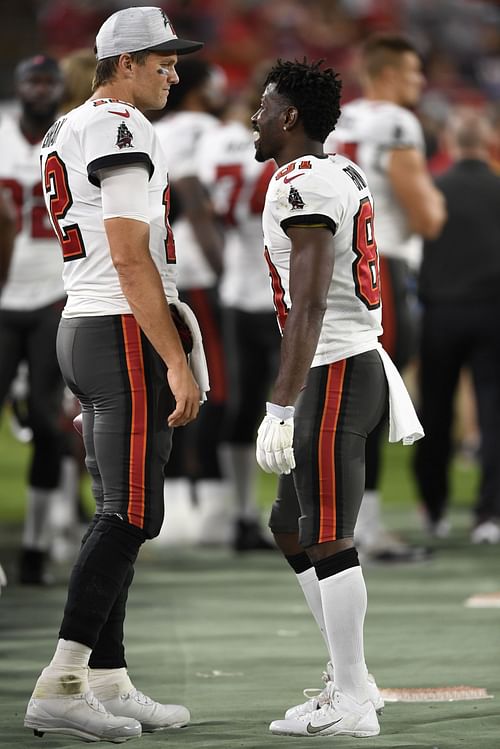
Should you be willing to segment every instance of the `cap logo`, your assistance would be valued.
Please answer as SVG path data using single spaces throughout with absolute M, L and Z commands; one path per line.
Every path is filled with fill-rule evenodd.
M 174 28 L 171 22 L 165 13 L 162 9 L 159 9 L 162 16 L 163 23 L 165 28 L 173 37 L 177 36 Z

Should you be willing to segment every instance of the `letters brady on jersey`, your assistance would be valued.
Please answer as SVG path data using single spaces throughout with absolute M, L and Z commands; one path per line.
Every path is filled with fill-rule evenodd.
M 86 102 L 57 121 L 47 134 L 42 145 L 41 160 L 45 201 L 62 250 L 64 262 L 63 277 L 69 299 L 63 316 L 94 315 L 129 312 L 130 308 L 123 294 L 117 273 L 112 262 L 103 219 L 100 182 L 102 170 L 134 164 L 144 167 L 148 172 L 148 214 L 136 219 L 149 223 L 149 250 L 160 274 L 167 298 L 175 298 L 175 246 L 168 218 L 170 200 L 167 165 L 164 154 L 151 124 L 140 111 L 126 102 L 110 98 Z M 124 218 L 134 218 L 135 207 L 132 200 Z

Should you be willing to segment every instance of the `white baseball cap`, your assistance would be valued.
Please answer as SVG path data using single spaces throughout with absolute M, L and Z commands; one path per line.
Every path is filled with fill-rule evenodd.
M 203 47 L 203 43 L 178 38 L 170 21 L 162 9 L 158 7 L 130 7 L 114 13 L 103 23 L 97 34 L 95 51 L 98 60 L 117 56 L 121 54 L 146 50 L 156 52 L 165 52 L 181 54 L 186 54 L 197 51 Z

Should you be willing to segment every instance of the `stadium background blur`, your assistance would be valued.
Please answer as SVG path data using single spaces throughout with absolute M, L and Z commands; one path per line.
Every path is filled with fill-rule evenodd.
M 373 32 L 395 30 L 409 34 L 423 56 L 427 85 L 418 110 L 426 136 L 429 165 L 434 174 L 442 171 L 450 164 L 440 134 L 451 107 L 463 105 L 484 108 L 493 119 L 499 133 L 492 158 L 500 167 L 500 7 L 496 0 L 326 0 L 169 0 L 159 4 L 175 21 L 176 27 L 187 38 L 205 40 L 204 56 L 224 69 L 227 75 L 230 92 L 235 96 L 245 87 L 253 71 L 263 63 L 282 58 L 324 59 L 340 71 L 343 81 L 343 101 L 347 102 L 358 95 L 359 43 Z M 109 14 L 130 4 L 125 0 L 19 0 L 4 10 L 0 32 L 0 109 L 10 106 L 13 94 L 13 71 L 18 61 L 37 53 L 43 53 L 59 59 L 76 50 L 93 48 L 96 30 Z M 149 5 L 151 0 L 136 0 L 135 5 Z
M 494 0 L 316 0 L 171 0 L 158 4 L 174 19 L 177 30 L 185 37 L 205 40 L 204 57 L 222 67 L 226 73 L 231 95 L 236 98 L 245 88 L 255 71 L 278 58 L 322 58 L 340 72 L 343 80 L 343 102 L 359 96 L 359 44 L 373 32 L 396 30 L 407 34 L 417 45 L 422 55 L 427 83 L 417 113 L 424 128 L 429 166 L 433 174 L 440 174 L 451 164 L 443 134 L 445 122 L 455 107 L 471 106 L 483 111 L 496 125 L 497 138 L 492 147 L 492 162 L 500 169 L 500 5 Z M 13 97 L 13 71 L 20 60 L 41 52 L 61 60 L 76 49 L 92 49 L 97 28 L 109 14 L 130 4 L 125 0 L 18 0 L 5 10 L 0 27 L 0 113 L 16 106 Z M 0 477 L 0 517 L 21 520 L 24 508 L 24 491 L 17 496 L 4 469 Z M 5 417 L 0 434 L 5 469 L 11 464 L 6 442 L 12 443 Z M 402 470 L 406 482 L 402 493 L 415 497 L 410 471 Z M 15 475 L 14 486 L 22 487 L 23 475 Z M 389 490 L 389 495 L 401 496 L 401 489 Z M 135 0 L 135 4 L 150 4 L 150 0 Z M 456 430 L 468 429 L 459 423 Z M 14 445 L 15 453 L 24 446 Z M 409 454 L 404 463 L 409 466 Z
M 236 91 L 244 85 L 253 69 L 264 60 L 299 57 L 322 58 L 341 71 L 344 82 L 344 99 L 351 99 L 356 93 L 357 43 L 374 31 L 397 30 L 407 32 L 418 45 L 424 58 L 428 85 L 423 107 L 435 102 L 436 110 L 442 102 L 482 104 L 500 99 L 500 9 L 494 0 L 319 0 L 168 0 L 159 4 L 175 21 L 176 26 L 186 38 L 204 39 L 205 43 L 204 56 L 225 68 L 232 91 Z M 4 10 L 0 32 L 0 99 L 8 99 L 12 94 L 12 71 L 19 60 L 39 52 L 59 58 L 78 48 L 93 47 L 96 30 L 109 14 L 131 3 L 120 0 L 19 0 Z M 150 5 L 149 1 L 136 0 L 135 5 Z
M 277 705 L 301 699 L 296 687 L 313 679 L 324 660 L 321 644 L 306 653 L 299 646 L 303 638 L 309 641 L 313 625 L 277 555 L 233 558 L 226 550 L 157 550 L 144 553 L 135 586 L 155 589 L 161 624 L 144 634 L 144 603 L 139 595 L 129 614 L 130 658 L 135 670 L 149 674 L 148 688 L 160 695 L 170 688 L 192 706 L 196 721 L 182 739 L 168 738 L 171 747 L 265 748 L 276 742 L 266 739 L 267 722 L 276 716 Z M 424 60 L 427 85 L 417 113 L 424 125 L 430 169 L 438 175 L 450 162 L 441 133 L 452 108 L 471 104 L 493 117 L 499 135 L 491 156 L 500 171 L 500 8 L 496 0 L 260 0 L 173 0 L 159 4 L 174 20 L 177 31 L 185 37 L 206 40 L 203 56 L 225 68 L 233 95 L 242 91 L 255 68 L 278 57 L 324 59 L 342 73 L 345 102 L 358 95 L 358 44 L 374 31 L 393 30 L 406 32 L 418 45 Z M 455 459 L 452 470 L 453 532 L 449 540 L 433 540 L 437 552 L 432 563 L 391 570 L 373 567 L 366 570 L 371 600 L 367 623 L 367 653 L 380 685 L 391 687 L 436 687 L 466 683 L 498 694 L 498 611 L 463 607 L 467 596 L 499 590 L 497 546 L 469 546 L 470 509 L 476 495 L 477 469 L 462 458 Z M 13 438 L 6 413 L 0 420 L 0 559 L 11 580 L 1 599 L 3 621 L 0 654 L 2 664 L 0 746 L 33 745 L 22 727 L 22 714 L 34 674 L 53 646 L 52 640 L 61 607 L 68 566 L 57 568 L 55 588 L 27 591 L 17 585 L 13 571 L 23 520 L 27 447 Z M 13 70 L 20 60 L 41 52 L 60 59 L 74 50 L 93 47 L 96 30 L 109 13 L 132 4 L 155 4 L 152 0 L 128 2 L 97 0 L 17 0 L 3 9 L 0 31 L 0 112 L 13 107 Z M 442 749 L 466 745 L 497 749 L 500 730 L 497 699 L 478 702 L 388 706 L 380 748 L 438 746 Z M 412 449 L 388 445 L 381 490 L 390 526 L 416 543 L 429 542 L 416 519 L 417 498 L 411 470 Z M 275 477 L 260 475 L 260 504 L 265 515 L 273 498 Z M 90 489 L 85 485 L 85 499 L 91 509 Z M 142 738 L 143 747 L 153 746 L 153 738 Z M 170 600 L 173 587 L 178 597 L 173 609 Z M 60 747 L 73 747 L 77 742 L 63 742 Z

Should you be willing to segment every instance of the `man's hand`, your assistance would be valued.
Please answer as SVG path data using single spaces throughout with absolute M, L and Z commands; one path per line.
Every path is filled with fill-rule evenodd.
M 169 367 L 167 371 L 167 379 L 171 390 L 176 402 L 176 406 L 173 412 L 168 416 L 168 423 L 169 427 L 177 427 L 185 425 L 197 417 L 200 405 L 201 394 L 198 386 L 186 362 L 176 367 Z
M 295 461 L 293 449 L 294 419 L 294 406 L 281 406 L 267 402 L 266 407 L 266 415 L 259 427 L 256 446 L 256 457 L 259 465 L 266 473 L 289 474 L 295 467 Z

